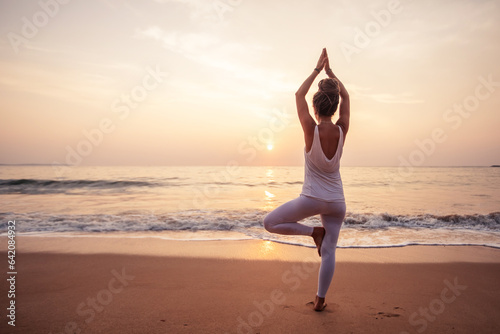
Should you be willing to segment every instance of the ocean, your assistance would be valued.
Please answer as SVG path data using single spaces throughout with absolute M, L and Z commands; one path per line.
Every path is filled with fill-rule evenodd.
M 268 233 L 261 224 L 267 212 L 300 195 L 304 171 L 303 167 L 185 166 L 147 167 L 82 167 L 22 166 L 0 166 L 0 233 L 6 236 L 8 220 L 16 220 L 16 235 L 56 236 L 145 237 L 180 240 L 238 240 L 261 239 L 309 247 L 315 247 L 311 238 L 299 236 L 284 236 Z M 340 236 L 339 247 L 395 247 L 407 245 L 482 245 L 500 248 L 500 168 L 482 167 L 341 167 L 347 207 L 347 213 Z M 319 217 L 312 217 L 301 222 L 313 226 L 321 225 Z

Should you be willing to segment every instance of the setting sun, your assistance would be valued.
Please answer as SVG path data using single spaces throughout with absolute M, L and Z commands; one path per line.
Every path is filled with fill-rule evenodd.
M 269 151 L 273 149 L 274 145 L 273 147 L 273 144 L 269 144 L 268 143 L 267 148 Z

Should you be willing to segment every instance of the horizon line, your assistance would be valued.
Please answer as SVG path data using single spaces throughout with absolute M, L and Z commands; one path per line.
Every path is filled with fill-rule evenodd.
M 176 165 L 172 164 L 172 165 L 159 164 L 131 165 L 126 164 L 118 165 L 110 164 L 82 165 L 53 164 L 42 163 L 0 163 L 0 166 L 44 166 L 67 167 L 71 168 L 74 167 L 224 167 L 228 165 Z M 410 166 L 413 168 L 451 168 L 460 167 L 464 168 L 481 167 L 500 167 L 500 164 L 493 164 L 491 165 L 443 165 L 421 166 Z M 341 165 L 341 167 L 374 167 L 387 168 L 392 167 L 396 168 L 403 167 L 409 167 L 407 166 L 385 165 Z M 237 165 L 243 167 L 303 167 L 303 163 L 299 165 Z

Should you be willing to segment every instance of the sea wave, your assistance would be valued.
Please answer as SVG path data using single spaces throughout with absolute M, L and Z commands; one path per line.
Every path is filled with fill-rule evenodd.
M 41 194 L 66 193 L 69 191 L 77 189 L 121 189 L 133 187 L 150 187 L 159 186 L 158 183 L 144 181 L 124 180 L 65 180 L 43 179 L 4 179 L 0 181 L 0 194 Z
M 105 190 L 110 191 L 119 191 L 135 188 L 132 190 L 165 187 L 201 187 L 208 185 L 215 187 L 228 187 L 232 186 L 243 187 L 264 187 L 278 188 L 302 185 L 302 180 L 298 181 L 289 181 L 279 182 L 275 181 L 267 182 L 254 182 L 250 183 L 242 180 L 220 181 L 202 180 L 177 177 L 166 177 L 160 178 L 157 177 L 153 178 L 110 179 L 105 180 L 69 179 L 0 179 L 0 194 L 23 194 L 32 195 L 55 194 L 88 194 L 99 195 L 99 191 Z
M 304 236 L 291 236 L 272 234 L 264 229 L 262 221 L 267 212 L 262 210 L 188 210 L 161 214 L 134 212 L 130 211 L 115 215 L 107 214 L 49 214 L 38 212 L 24 213 L 0 212 L 0 235 L 7 235 L 7 221 L 16 220 L 16 235 L 40 235 L 45 236 L 65 234 L 75 236 L 83 234 L 98 236 L 114 236 L 127 237 L 146 233 L 148 236 L 179 240 L 219 240 L 239 236 L 241 240 L 256 239 L 310 247 L 314 246 L 310 237 Z M 500 248 L 500 211 L 484 215 L 479 214 L 471 215 L 393 215 L 386 213 L 348 213 L 345 219 L 338 246 L 342 248 L 373 247 L 394 247 L 408 245 L 481 245 Z M 318 216 L 305 219 L 300 222 L 311 227 L 322 224 Z
M 375 214 L 370 213 L 366 214 L 351 213 L 346 216 L 345 221 L 346 225 L 358 226 L 362 228 L 374 228 L 376 229 L 388 227 L 427 228 L 457 228 L 477 230 L 488 231 L 486 230 L 500 231 L 500 212 L 494 212 L 489 214 L 478 214 L 460 215 L 456 214 L 446 215 L 434 215 L 430 214 L 414 215 L 392 215 L 387 213 Z
M 244 232 L 250 229 L 263 229 L 262 220 L 268 212 L 263 210 L 187 210 L 158 214 L 154 213 L 128 212 L 113 215 L 109 214 L 50 214 L 38 212 L 26 213 L 0 213 L 0 232 L 5 232 L 7 228 L 7 221 L 16 219 L 20 222 L 21 232 L 84 232 L 171 231 L 235 231 Z M 418 215 L 393 215 L 386 213 L 347 213 L 343 228 L 362 230 L 381 230 L 396 227 L 418 230 L 423 229 L 457 229 L 487 232 L 491 231 L 500 232 L 500 212 L 494 212 L 489 214 L 451 215 L 434 215 L 430 214 Z M 306 225 L 316 226 L 321 224 L 319 217 L 314 215 L 300 222 Z

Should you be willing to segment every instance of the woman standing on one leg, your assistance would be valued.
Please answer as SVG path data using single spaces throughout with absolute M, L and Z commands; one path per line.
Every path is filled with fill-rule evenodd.
M 339 170 L 345 137 L 348 131 L 350 114 L 349 96 L 344 86 L 336 77 L 331 70 L 326 49 L 324 49 L 318 61 L 317 66 L 296 92 L 296 102 L 299 119 L 304 133 L 305 143 L 305 176 L 302 192 L 299 197 L 280 206 L 266 216 L 264 220 L 264 226 L 269 232 L 290 235 L 308 235 L 312 237 L 318 249 L 318 253 L 322 257 L 318 281 L 318 290 L 314 305 L 314 310 L 321 311 L 326 307 L 325 296 L 331 282 L 335 267 L 335 252 L 341 226 L 345 216 L 346 208 L 341 178 Z M 313 98 L 314 112 L 318 125 L 311 116 L 305 97 L 315 79 L 324 68 L 329 78 L 321 80 L 318 85 L 319 89 Z M 322 227 L 310 227 L 297 222 L 301 220 L 318 214 L 321 216 Z M 339 118 L 334 125 L 332 117 L 339 107 Z

